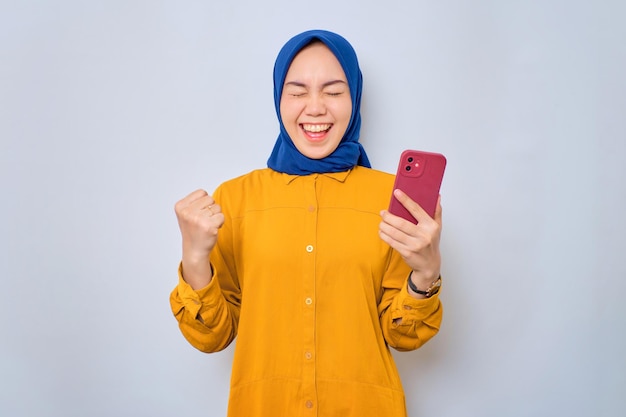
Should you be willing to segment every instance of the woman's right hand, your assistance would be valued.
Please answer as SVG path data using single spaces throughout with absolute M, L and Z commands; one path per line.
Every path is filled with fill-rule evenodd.
M 212 278 L 209 256 L 216 243 L 219 228 L 224 224 L 224 218 L 220 206 L 216 204 L 214 199 L 204 190 L 196 190 L 175 204 L 175 210 L 182 237 L 183 254 L 182 259 L 182 267 L 184 279 L 195 291 L 209 284 Z

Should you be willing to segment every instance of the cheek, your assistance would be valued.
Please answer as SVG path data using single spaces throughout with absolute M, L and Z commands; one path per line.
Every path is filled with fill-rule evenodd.
M 298 137 L 297 113 L 295 113 L 293 104 L 290 105 L 289 100 L 280 102 L 280 116 L 284 127 L 287 133 L 293 142 L 297 138 Z
M 338 110 L 337 114 L 341 120 L 343 124 L 348 125 L 352 114 L 352 106 L 351 101 L 347 101 L 347 102 L 342 103 Z
M 286 108 L 285 101 L 283 100 L 281 100 L 279 108 L 280 116 L 284 123 L 286 116 L 287 118 L 286 112 Z
M 294 104 L 289 102 L 289 100 L 284 100 L 286 101 L 281 101 L 280 108 L 280 113 L 282 121 L 285 126 L 294 123 L 297 118 L 298 114 L 297 110 L 294 105 Z

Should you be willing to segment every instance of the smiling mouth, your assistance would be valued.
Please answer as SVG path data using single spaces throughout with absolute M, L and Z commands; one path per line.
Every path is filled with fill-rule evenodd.
M 308 133 L 320 133 L 328 131 L 332 126 L 332 124 L 303 124 L 301 125 L 304 131 Z

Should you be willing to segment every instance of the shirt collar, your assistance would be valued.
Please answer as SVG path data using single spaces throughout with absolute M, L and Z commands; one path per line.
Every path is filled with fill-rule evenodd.
M 301 177 L 307 177 L 316 175 L 320 175 L 328 177 L 333 179 L 339 182 L 345 182 L 345 181 L 354 168 L 349 170 L 340 172 L 321 173 L 317 173 L 306 175 L 294 175 L 283 173 L 283 177 L 285 184 L 289 185 L 295 180 Z

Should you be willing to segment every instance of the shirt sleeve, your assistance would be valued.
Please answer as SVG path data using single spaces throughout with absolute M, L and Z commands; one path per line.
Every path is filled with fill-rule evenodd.
M 408 351 L 417 349 L 438 333 L 442 319 L 443 309 L 438 293 L 427 299 L 417 299 L 410 295 L 407 288 L 408 275 L 410 271 L 398 253 L 393 251 L 392 260 L 389 268 L 383 279 L 383 294 L 379 309 L 381 325 L 386 342 L 392 347 L 400 351 Z
M 170 305 L 182 333 L 189 343 L 201 351 L 209 353 L 225 349 L 237 335 L 241 301 L 241 293 L 232 252 L 231 219 L 225 214 L 225 222 L 218 235 L 218 241 L 211 254 L 211 263 L 213 270 L 213 278 L 207 286 L 196 291 L 183 279 L 182 262 L 178 269 L 178 284 L 170 294 Z M 213 195 L 217 202 L 221 194 L 219 187 Z
M 170 303 L 172 311 L 179 324 L 180 330 L 189 343 L 201 351 L 209 353 L 222 350 L 228 346 L 236 336 L 239 307 L 228 303 L 222 293 L 217 270 L 208 286 L 196 291 L 182 278 L 182 264 L 178 270 L 178 284 L 170 294 Z

